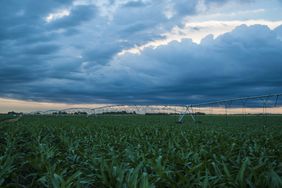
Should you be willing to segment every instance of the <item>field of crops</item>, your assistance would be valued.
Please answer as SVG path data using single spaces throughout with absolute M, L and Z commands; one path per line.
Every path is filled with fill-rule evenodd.
M 107 116 L 94 117 L 78 116 L 24 116 L 16 122 L 0 122 L 0 187 L 125 187 L 209 187 L 282 187 L 282 116 L 253 116 L 242 117 L 238 116 L 224 117 L 226 116 L 201 116 L 197 124 L 192 123 L 187 116 L 184 124 L 175 124 L 177 116 Z
M 15 118 L 13 115 L 4 114 L 0 114 L 0 122 L 3 121 L 4 121 Z

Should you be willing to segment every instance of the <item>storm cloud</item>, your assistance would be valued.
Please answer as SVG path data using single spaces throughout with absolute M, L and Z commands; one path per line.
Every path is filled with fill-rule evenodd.
M 281 91 L 282 81 L 282 26 L 272 29 L 264 25 L 240 26 L 231 31 L 216 37 L 208 35 L 198 44 L 189 39 L 177 40 L 156 46 L 147 46 L 135 53 L 126 50 L 145 45 L 150 42 L 166 39 L 165 33 L 171 30 L 176 26 L 182 27 L 187 17 L 201 14 L 203 9 L 198 6 L 204 6 L 205 10 L 217 6 L 223 6 L 230 1 L 209 1 L 185 0 L 174 1 L 164 0 L 158 2 L 146 0 L 142 1 L 98 1 L 94 3 L 86 1 L 50 1 L 39 2 L 35 0 L 20 1 L 12 0 L 5 0 L 0 2 L 0 97 L 39 101 L 45 101 L 75 103 L 176 104 L 195 102 L 209 98 L 221 98 L 254 95 L 277 92 Z M 240 0 L 232 2 L 242 3 Z

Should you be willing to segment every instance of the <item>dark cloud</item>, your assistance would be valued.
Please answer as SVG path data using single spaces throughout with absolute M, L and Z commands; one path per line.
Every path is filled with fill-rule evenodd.
M 59 46 L 55 45 L 49 45 L 43 44 L 45 45 L 36 45 L 36 46 L 25 49 L 23 52 L 24 53 L 27 55 L 46 55 L 55 53 L 57 50 L 58 52 Z
M 179 43 L 173 42 L 166 46 L 162 46 L 155 49 L 146 48 L 141 55 L 135 55 L 129 54 L 120 59 L 116 64 L 113 63 L 111 68 L 107 68 L 103 72 L 111 77 L 111 79 L 106 79 L 105 85 L 113 85 L 122 88 L 122 92 L 129 92 L 128 96 L 134 96 L 131 101 L 141 99 L 149 93 L 152 100 L 159 102 L 190 102 L 191 100 L 186 96 L 204 96 L 204 98 L 214 98 L 233 97 L 253 95 L 276 92 L 281 91 L 282 79 L 281 80 L 282 69 L 281 58 L 282 42 L 277 37 L 275 31 L 271 31 L 265 26 L 260 25 L 249 27 L 242 25 L 231 32 L 214 39 L 210 36 L 203 40 L 200 45 L 192 43 L 191 40 L 185 40 Z
M 196 11 L 195 7 L 197 6 L 198 1 L 194 1 L 182 0 L 178 0 L 180 1 L 175 1 L 174 3 L 174 7 L 178 14 L 183 15 L 187 15 L 191 14 L 190 15 L 195 13 Z
M 107 64 L 113 57 L 114 54 L 118 53 L 121 49 L 121 48 L 117 46 L 105 45 L 107 46 L 99 47 L 98 47 L 94 49 L 85 51 L 82 55 L 83 56 L 85 61 L 90 62 L 89 64 L 98 65 L 102 64 L 103 65 Z
M 280 40 L 282 40 L 282 25 L 276 28 L 275 29 L 274 31 L 277 35 Z
M 144 1 L 129 1 L 131 2 L 127 2 L 125 5 L 124 3 L 124 7 L 137 8 L 143 7 L 149 4 L 142 2 Z
M 139 55 L 129 54 L 121 56 L 116 55 L 123 50 L 163 38 L 161 34 L 167 32 L 173 27 L 182 24 L 184 16 L 197 14 L 197 0 L 159 1 L 130 1 L 126 3 L 112 0 L 104 8 L 99 4 L 76 5 L 70 0 L 51 0 L 45 1 L 29 0 L 25 1 L 9 0 L 3 0 L 0 4 L 0 97 L 5 97 L 43 101 L 52 101 L 77 103 L 81 102 L 138 103 L 188 103 L 200 96 L 206 97 L 239 96 L 278 91 L 281 86 L 281 41 L 282 35 L 281 26 L 272 31 L 264 26 L 240 26 L 233 31 L 215 39 L 211 36 L 206 37 L 199 46 L 190 40 L 184 40 L 180 42 L 172 42 L 167 45 L 156 48 L 146 48 Z M 69 10 L 70 14 L 47 23 L 45 17 L 65 9 Z M 215 3 L 218 5 L 228 2 L 224 0 L 205 1 L 208 8 Z M 172 17 L 168 18 L 165 13 L 168 7 L 172 8 Z
M 241 3 L 254 2 L 254 0 L 207 0 L 204 2 L 207 4 L 220 4 L 218 5 L 229 2 L 230 1 L 232 2 Z
M 39 86 L 33 85 L 32 90 L 48 88 L 54 88 L 39 96 L 43 99 L 47 99 L 59 101 L 64 100 L 71 102 L 79 101 L 82 102 L 97 101 L 121 103 L 187 103 L 193 101 L 197 101 L 195 96 L 201 96 L 200 101 L 204 98 L 213 98 L 232 97 L 261 94 L 275 92 L 279 92 L 282 82 L 281 77 L 282 71 L 281 58 L 282 42 L 278 40 L 275 32 L 270 30 L 266 27 L 260 25 L 249 27 L 243 25 L 231 32 L 214 39 L 209 36 L 198 45 L 189 40 L 185 40 L 181 42 L 173 42 L 165 46 L 161 46 L 156 49 L 147 48 L 139 55 L 128 54 L 114 61 L 109 65 L 81 75 L 86 78 L 82 81 L 60 80 L 55 81 L 61 89 L 53 86 L 51 81 Z M 47 97 L 53 93 L 51 92 L 56 92 L 56 98 Z M 260 35 L 253 35 L 257 33 Z

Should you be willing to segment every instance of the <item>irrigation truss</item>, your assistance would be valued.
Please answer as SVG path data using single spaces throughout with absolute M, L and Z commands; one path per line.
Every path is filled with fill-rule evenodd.
M 181 123 L 183 122 L 183 119 L 186 114 L 189 114 L 193 120 L 194 121 L 196 121 L 195 114 L 195 109 L 204 108 L 209 108 L 209 110 L 213 108 L 218 107 L 216 108 L 222 107 L 221 110 L 224 111 L 225 115 L 228 115 L 228 108 L 239 109 L 237 108 L 242 108 L 242 114 L 246 115 L 246 108 L 248 107 L 254 109 L 256 109 L 256 113 L 260 113 L 258 109 L 262 109 L 262 110 L 261 114 L 265 115 L 272 112 L 268 112 L 267 109 L 276 108 L 278 105 L 279 99 L 282 95 L 282 93 L 277 93 L 279 94 L 274 94 L 255 96 L 247 97 L 233 98 L 231 99 L 214 101 L 201 103 L 186 105 L 186 109 L 179 117 L 178 122 Z M 212 114 L 214 113 L 209 113 Z
M 256 96 L 244 97 L 204 102 L 194 104 L 182 105 L 123 105 L 123 104 L 99 106 L 95 108 L 70 108 L 59 110 L 50 110 L 46 111 L 34 112 L 32 113 L 43 114 L 52 114 L 65 113 L 69 114 L 80 113 L 85 113 L 89 115 L 113 114 L 117 114 L 123 112 L 127 114 L 168 114 L 175 115 L 179 116 L 178 120 L 179 124 L 183 122 L 185 116 L 187 115 L 191 116 L 192 120 L 196 122 L 197 115 L 206 114 L 225 114 L 226 116 L 232 114 L 273 114 L 277 113 L 282 114 L 282 109 L 279 100 L 282 95 L 282 93 L 276 93 L 278 94 L 273 94 Z

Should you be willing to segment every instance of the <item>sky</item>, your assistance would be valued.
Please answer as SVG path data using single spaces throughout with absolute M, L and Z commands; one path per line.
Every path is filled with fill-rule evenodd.
M 83 106 L 99 104 L 188 104 L 206 101 L 282 92 L 282 0 L 139 0 L 47 0 L 43 1 L 33 0 L 0 0 L 0 112 L 7 111 L 12 109 L 25 111 L 50 107 Z

